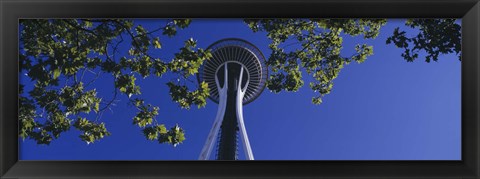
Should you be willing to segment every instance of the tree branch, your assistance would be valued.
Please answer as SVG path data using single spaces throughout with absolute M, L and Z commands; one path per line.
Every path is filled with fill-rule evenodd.
M 95 36 L 98 36 L 94 31 L 80 27 L 72 23 L 67 20 L 63 21 L 65 22 L 71 26 L 79 30 L 81 30 L 89 33 Z

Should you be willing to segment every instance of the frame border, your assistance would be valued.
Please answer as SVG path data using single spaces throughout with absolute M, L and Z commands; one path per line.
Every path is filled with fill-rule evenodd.
M 139 1 L 129 0 L 82 0 L 0 0 L 0 144 L 0 178 L 104 178 L 135 177 L 190 178 L 194 177 L 205 178 L 343 178 L 374 178 L 378 177 L 413 178 L 421 177 L 444 178 L 480 178 L 480 112 L 479 108 L 480 96 L 480 63 L 480 0 L 322 0 L 258 0 L 204 0 L 200 1 L 190 0 L 143 0 Z M 331 17 L 344 18 L 352 17 L 389 18 L 406 18 L 410 17 L 431 18 L 462 18 L 462 96 L 462 161 L 30 161 L 18 161 L 17 87 L 18 83 L 18 18 L 89 18 L 161 18 L 174 17 L 205 18 L 219 18 L 274 17 L 278 18 L 313 17 L 327 18 Z

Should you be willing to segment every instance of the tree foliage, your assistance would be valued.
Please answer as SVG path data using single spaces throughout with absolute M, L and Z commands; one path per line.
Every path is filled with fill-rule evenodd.
M 333 87 L 333 81 L 344 66 L 352 62 L 363 63 L 373 52 L 373 47 L 366 44 L 356 44 L 353 54 L 342 54 L 343 42 L 343 37 L 361 36 L 365 39 L 373 39 L 377 37 L 382 26 L 386 24 L 386 19 L 245 19 L 245 23 L 255 32 L 266 32 L 271 42 L 269 46 L 271 53 L 267 61 L 271 73 L 266 87 L 275 93 L 286 91 L 296 91 L 305 84 L 302 78 L 304 72 L 315 79 L 308 84 L 312 90 L 319 94 L 311 99 L 313 104 L 320 104 L 324 95 L 329 94 Z M 461 44 L 460 25 L 456 24 L 454 19 L 407 19 L 405 23 L 407 27 L 420 30 L 419 34 L 411 38 L 406 37 L 407 33 L 396 28 L 392 36 L 387 39 L 386 44 L 394 43 L 398 48 L 405 48 L 401 56 L 406 60 L 410 62 L 418 58 L 420 51 L 426 51 L 426 62 L 437 61 L 440 54 L 456 53 L 460 59 Z M 294 45 L 299 48 L 290 48 Z
M 272 51 L 267 61 L 267 65 L 270 67 L 271 73 L 266 87 L 275 93 L 277 93 L 283 90 L 288 91 L 297 91 L 300 87 L 304 85 L 302 69 L 315 80 L 309 83 L 310 88 L 316 92 L 318 92 L 318 96 L 312 98 L 313 104 L 320 104 L 322 101 L 322 97 L 330 92 L 333 86 L 333 81 L 338 75 L 341 69 L 347 64 L 353 61 L 360 63 L 366 60 L 367 57 L 373 54 L 372 46 L 365 44 L 360 44 L 355 47 L 355 53 L 348 56 L 340 54 L 343 44 L 342 34 L 353 36 L 362 36 L 366 39 L 375 38 L 379 33 L 380 28 L 386 23 L 386 19 L 246 19 L 245 21 L 254 32 L 263 31 L 267 32 L 267 37 L 272 41 L 269 46 Z M 289 49 L 287 44 L 295 44 L 301 48 Z
M 155 29 L 149 31 L 140 25 L 135 25 L 132 20 L 109 19 L 64 19 L 46 20 L 25 19 L 20 21 L 21 30 L 20 37 L 20 73 L 25 73 L 34 85 L 30 91 L 24 92 L 24 83 L 20 87 L 19 104 L 20 137 L 33 139 L 39 144 L 48 144 L 62 133 L 69 130 L 72 126 L 81 132 L 80 139 L 88 143 L 92 143 L 110 134 L 103 122 L 99 122 L 102 113 L 110 108 L 119 94 L 127 96 L 130 103 L 134 105 L 138 111 L 137 116 L 132 116 L 133 124 L 137 125 L 145 132 L 150 131 L 147 139 L 159 138 L 159 143 L 167 143 L 175 146 L 185 139 L 183 130 L 177 125 L 168 130 L 156 120 L 159 108 L 150 104 L 146 105 L 141 97 L 141 87 L 136 84 L 136 78 L 146 78 L 152 75 L 158 77 L 168 72 L 178 74 L 178 79 L 173 82 L 168 82 L 171 98 L 183 108 L 188 108 L 192 105 L 205 106 L 208 95 L 208 86 L 204 84 L 198 86 L 198 88 L 190 92 L 185 83 L 180 83 L 196 73 L 203 61 L 211 57 L 210 51 L 196 47 L 196 41 L 188 38 L 172 60 L 165 60 L 152 54 L 162 48 L 161 38 L 176 36 L 177 30 L 188 27 L 190 19 L 173 19 Z M 97 91 L 92 85 L 100 75 L 112 75 L 113 99 L 107 100 L 97 95 Z M 119 44 L 130 42 L 129 55 L 117 56 Z M 94 77 L 87 78 L 85 73 L 94 74 Z M 156 131 L 156 137 L 152 137 L 151 130 Z M 188 94 L 186 98 L 181 95 Z
M 136 79 L 153 77 L 160 78 L 167 73 L 174 74 L 176 78 L 166 82 L 171 99 L 181 108 L 190 109 L 192 105 L 203 107 L 209 94 L 208 83 L 201 83 L 192 88 L 189 78 L 196 74 L 204 61 L 212 57 L 210 51 L 198 47 L 194 38 L 186 39 L 184 44 L 169 60 L 154 54 L 163 48 L 162 39 L 174 37 L 180 29 L 188 28 L 190 19 L 171 19 L 154 29 L 147 29 L 131 20 L 111 19 L 21 19 L 20 24 L 20 74 L 26 74 L 26 78 L 31 80 L 28 91 L 24 91 L 26 84 L 20 84 L 19 95 L 19 136 L 24 139 L 28 138 L 34 140 L 39 144 L 48 144 L 73 127 L 81 133 L 79 138 L 89 144 L 111 135 L 101 117 L 104 111 L 111 109 L 119 95 L 123 95 L 137 111 L 136 116 L 131 116 L 132 124 L 139 127 L 147 139 L 175 146 L 185 140 L 184 130 L 178 124 L 169 128 L 157 121 L 160 107 L 147 103 L 142 97 L 142 89 Z M 352 62 L 363 63 L 373 52 L 373 47 L 367 44 L 356 44 L 351 54 L 342 53 L 343 38 L 359 36 L 365 39 L 375 39 L 386 22 L 386 19 L 245 19 L 244 21 L 253 32 L 265 32 L 271 41 L 268 47 L 271 51 L 266 62 L 270 71 L 266 87 L 275 94 L 284 91 L 296 92 L 304 85 L 304 76 L 308 75 L 313 79 L 309 84 L 310 88 L 318 94 L 312 98 L 312 103 L 320 104 L 324 96 L 330 93 L 333 87 L 333 80 L 337 77 L 344 66 Z M 460 57 L 461 47 L 460 25 L 456 24 L 454 19 L 410 19 L 405 22 L 407 27 L 418 29 L 418 35 L 407 38 L 408 33 L 397 28 L 385 43 L 404 49 L 401 57 L 410 62 L 418 58 L 421 51 L 426 53 L 426 62 L 437 61 L 440 54 L 455 53 Z M 95 86 L 97 79 L 104 75 L 111 76 L 113 98 L 109 99 L 98 95 Z M 128 53 L 120 53 L 119 48 L 123 43 L 129 46 Z
M 399 27 L 396 28 L 392 36 L 387 39 L 386 44 L 394 43 L 397 47 L 405 49 L 401 56 L 408 62 L 412 62 L 419 57 L 419 52 L 423 51 L 427 53 L 425 60 L 426 62 L 437 61 L 440 54 L 447 54 L 455 52 L 457 55 L 459 60 L 461 60 L 461 26 L 455 22 L 455 19 L 408 19 L 405 24 L 406 26 L 420 31 L 416 36 L 408 38 L 406 31 L 400 31 Z

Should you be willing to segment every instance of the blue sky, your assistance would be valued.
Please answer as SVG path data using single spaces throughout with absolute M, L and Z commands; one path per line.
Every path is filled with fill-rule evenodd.
M 461 154 L 461 81 L 461 64 L 453 54 L 441 56 L 438 62 L 426 63 L 422 58 L 408 64 L 400 55 L 402 51 L 393 45 L 385 45 L 386 38 L 392 34 L 394 28 L 399 26 L 412 34 L 412 31 L 405 27 L 401 19 L 390 19 L 377 38 L 373 40 L 364 40 L 360 37 L 344 37 L 344 46 L 342 53 L 346 55 L 352 54 L 355 44 L 365 42 L 374 46 L 374 54 L 361 64 L 353 63 L 346 65 L 335 80 L 332 92 L 324 97 L 322 105 L 312 105 L 311 99 L 315 94 L 308 86 L 308 80 L 298 92 L 283 92 L 275 94 L 266 89 L 259 98 L 244 107 L 245 122 L 254 155 L 256 160 L 461 160 Z M 209 100 L 205 108 L 180 109 L 169 97 L 166 83 L 174 77 L 168 75 L 162 78 L 149 77 L 145 79 L 137 78 L 146 102 L 160 106 L 158 121 L 172 127 L 177 123 L 186 131 L 186 140 L 176 147 L 146 140 L 140 128 L 132 124 L 132 118 L 138 112 L 126 104 L 127 98 L 122 95 L 112 111 L 105 112 L 101 119 L 112 135 L 92 144 L 87 145 L 78 138 L 79 132 L 73 128 L 47 146 L 41 146 L 30 140 L 19 140 L 19 160 L 196 160 L 203 146 L 217 111 L 217 105 Z M 270 53 L 268 46 L 269 42 L 264 33 L 254 33 L 239 19 L 194 19 L 187 29 L 180 31 L 173 39 L 161 35 L 162 49 L 152 55 L 169 61 L 182 45 L 183 41 L 191 37 L 198 41 L 198 46 L 204 48 L 218 40 L 232 37 L 244 39 L 256 45 L 267 57 Z M 113 83 L 111 76 L 106 75 L 90 88 L 96 88 L 105 101 L 111 99 Z M 135 21 L 148 29 L 152 29 L 165 25 L 164 21 L 144 19 Z M 20 74 L 21 83 L 29 83 L 27 79 Z M 244 158 L 241 150 L 240 159 Z

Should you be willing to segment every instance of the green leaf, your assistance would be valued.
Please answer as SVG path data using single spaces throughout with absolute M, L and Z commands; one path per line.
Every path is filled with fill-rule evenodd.
M 161 124 L 163 125 L 160 125 L 156 126 L 157 131 L 161 134 L 166 134 L 168 132 L 165 126 L 166 125 Z
M 158 139 L 158 130 L 157 132 L 156 128 L 152 127 L 147 127 L 142 130 L 145 136 L 148 140 L 154 140 Z
M 161 44 L 158 37 L 156 37 L 155 39 L 154 37 L 153 43 L 155 48 L 160 49 L 161 48 Z
M 60 69 L 55 69 L 53 72 L 53 79 L 57 79 L 60 75 Z

